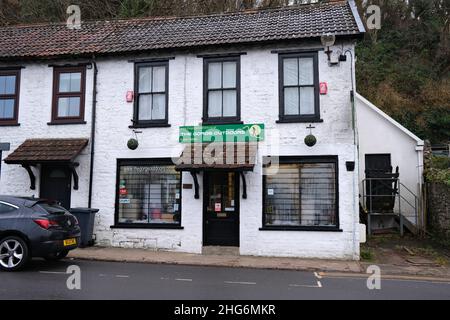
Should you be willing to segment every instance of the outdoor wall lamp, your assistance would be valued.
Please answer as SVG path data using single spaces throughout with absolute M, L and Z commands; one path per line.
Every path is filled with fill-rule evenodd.
M 334 52 L 329 48 L 334 45 L 336 41 L 336 36 L 332 34 L 326 34 L 321 36 L 321 41 L 322 45 L 325 47 L 325 54 L 327 54 L 328 58 L 328 60 L 331 64 L 331 54 Z

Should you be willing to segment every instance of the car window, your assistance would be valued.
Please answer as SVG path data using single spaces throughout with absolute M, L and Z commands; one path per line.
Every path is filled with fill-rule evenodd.
M 61 206 L 55 203 L 39 203 L 39 206 L 43 209 L 50 214 L 63 214 L 67 213 L 67 210 Z
M 0 214 L 4 214 L 13 212 L 13 211 L 17 210 L 14 206 L 3 203 L 0 202 Z

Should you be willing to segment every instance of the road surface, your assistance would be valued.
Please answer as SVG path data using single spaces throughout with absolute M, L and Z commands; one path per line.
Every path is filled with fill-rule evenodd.
M 351 276 L 347 277 L 321 276 L 317 273 L 307 272 L 201 267 L 121 263 L 94 262 L 70 260 L 54 263 L 35 260 L 24 271 L 17 273 L 1 273 L 0 299 L 47 299 L 58 300 L 65 299 L 160 300 L 285 300 L 318 299 L 450 299 L 450 282 L 410 280 L 383 280 L 381 290 L 368 290 L 367 279 Z M 81 273 L 81 290 L 69 290 L 67 284 L 70 274 L 65 273 L 70 265 L 78 266 Z M 76 278 L 71 278 L 70 285 L 77 286 Z

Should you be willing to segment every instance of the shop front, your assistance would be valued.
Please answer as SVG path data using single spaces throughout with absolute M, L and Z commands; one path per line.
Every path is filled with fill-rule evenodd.
M 247 199 L 247 173 L 254 171 L 257 161 L 258 143 L 264 140 L 264 125 L 258 124 L 250 125 L 226 125 L 195 127 L 182 127 L 180 131 L 180 142 L 186 145 L 180 158 L 176 160 L 178 171 L 190 173 L 193 177 L 196 199 L 202 198 L 203 204 L 203 246 L 217 246 L 236 247 L 240 246 L 241 199 Z M 200 178 L 204 189 L 199 191 L 200 186 Z
M 208 247 L 222 247 L 224 251 L 237 252 L 242 255 L 261 256 L 304 257 L 353 259 L 353 203 L 352 188 L 354 181 L 354 172 L 346 170 L 346 161 L 351 156 L 352 149 L 345 150 L 339 146 L 312 148 L 305 145 L 283 143 L 280 148 L 274 148 L 264 124 L 244 124 L 240 125 L 207 125 L 195 127 L 179 127 L 179 140 L 169 149 L 155 150 L 152 158 L 145 148 L 143 139 L 140 148 L 129 153 L 133 157 L 115 159 L 117 168 L 115 210 L 114 220 L 101 220 L 97 230 L 97 237 L 103 241 L 100 245 L 130 248 L 145 248 L 198 254 L 218 251 Z M 102 187 L 104 197 L 108 197 L 109 186 L 105 183 Z

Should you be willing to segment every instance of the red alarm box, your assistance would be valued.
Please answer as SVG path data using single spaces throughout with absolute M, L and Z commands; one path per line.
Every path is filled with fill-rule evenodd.
M 134 92 L 132 91 L 128 91 L 126 96 L 126 100 L 129 104 L 130 103 L 134 101 Z
M 328 92 L 328 86 L 326 82 L 321 82 L 320 85 L 320 94 L 322 95 L 326 95 Z

